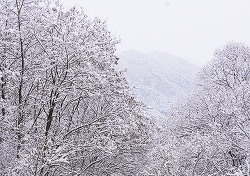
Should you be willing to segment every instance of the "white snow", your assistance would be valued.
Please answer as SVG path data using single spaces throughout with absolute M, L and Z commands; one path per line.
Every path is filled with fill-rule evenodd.
M 157 116 L 166 116 L 168 111 L 172 104 L 176 102 L 179 98 L 183 98 L 190 94 L 194 87 L 195 78 L 199 68 L 191 64 L 184 60 L 174 56 L 168 54 L 157 52 L 153 52 L 145 54 L 133 50 L 129 50 L 122 53 L 118 54 L 119 59 L 118 64 L 118 69 L 127 69 L 126 76 L 130 85 L 134 86 L 134 92 L 140 100 L 144 102 L 147 105 L 152 108 L 152 113 Z

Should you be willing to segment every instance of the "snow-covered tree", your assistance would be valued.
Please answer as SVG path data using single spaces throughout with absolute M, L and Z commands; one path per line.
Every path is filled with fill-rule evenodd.
M 189 100 L 173 110 L 172 122 L 176 123 L 173 134 L 177 136 L 178 142 L 176 148 L 179 152 L 175 159 L 179 166 L 177 175 L 227 175 L 239 173 L 249 175 L 249 156 L 250 138 L 249 139 L 250 126 L 249 120 L 250 110 L 250 48 L 240 43 L 230 43 L 222 49 L 215 52 L 214 58 L 199 74 L 198 89 Z
M 117 41 L 106 28 L 106 24 L 97 19 L 89 20 L 86 15 L 81 9 L 74 8 L 65 11 L 58 1 L 50 0 L 0 0 L 0 7 L 0 90 L 0 105 L 1 109 L 0 124 L 0 169 L 2 175 L 109 175 L 117 173 L 125 175 L 137 175 L 146 160 L 146 150 L 150 141 L 150 133 L 149 129 L 152 124 L 145 113 L 143 105 L 132 96 L 122 71 L 116 71 L 114 67 L 118 59 L 114 54 Z

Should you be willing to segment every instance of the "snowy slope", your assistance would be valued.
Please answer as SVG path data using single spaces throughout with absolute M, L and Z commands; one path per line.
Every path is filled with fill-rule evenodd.
M 129 50 L 122 53 L 118 54 L 119 59 L 118 66 L 121 69 L 127 69 L 126 76 L 129 82 L 134 87 L 134 92 L 138 97 L 141 100 L 150 107 L 157 111 L 159 115 L 167 114 L 168 110 L 172 104 L 176 102 L 180 98 L 186 97 L 193 90 L 194 86 L 194 82 L 197 71 L 198 72 L 199 68 L 191 64 L 184 60 L 168 54 L 157 52 L 153 52 L 146 54 L 141 53 L 133 50 Z

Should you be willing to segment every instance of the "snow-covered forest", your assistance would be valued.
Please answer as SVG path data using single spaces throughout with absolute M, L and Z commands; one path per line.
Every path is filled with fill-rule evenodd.
M 98 18 L 92 19 L 79 7 L 65 9 L 57 0 L 0 0 L 0 176 L 250 176 L 250 49 L 243 43 L 231 42 L 220 49 L 216 50 L 211 61 L 200 69 L 179 58 L 166 54 L 154 52 L 149 54 L 144 54 L 133 51 L 116 54 L 116 47 L 119 42 L 107 28 L 107 24 Z

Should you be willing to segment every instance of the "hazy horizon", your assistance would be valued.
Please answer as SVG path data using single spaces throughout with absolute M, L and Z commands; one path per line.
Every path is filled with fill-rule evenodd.
M 72 1 L 61 0 L 67 8 L 76 4 L 82 7 L 90 18 L 94 18 L 96 16 L 101 19 L 107 21 L 109 30 L 117 37 L 121 39 L 121 43 L 117 47 L 117 51 L 120 52 L 132 49 L 145 53 L 155 51 L 166 53 L 180 57 L 188 61 L 193 64 L 200 66 L 204 64 L 212 58 L 214 50 L 222 47 L 231 41 L 240 42 L 250 45 L 250 38 L 244 36 L 250 36 L 250 23 L 246 21 L 250 18 L 250 12 L 248 8 L 250 5 L 250 1 L 246 0 L 222 0 L 218 1 L 214 0 L 203 0 L 205 1 L 193 0 L 186 1 L 178 0 L 128 0 L 124 1 L 110 0 L 70 0 Z

